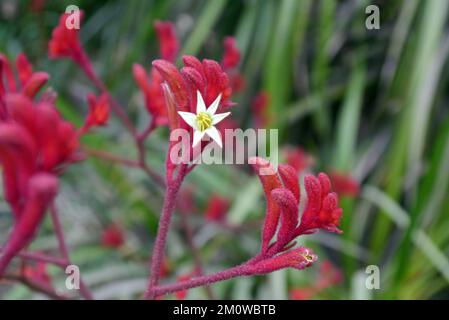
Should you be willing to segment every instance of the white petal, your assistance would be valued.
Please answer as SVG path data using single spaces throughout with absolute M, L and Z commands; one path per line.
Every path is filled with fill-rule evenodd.
M 205 134 L 206 133 L 205 131 L 203 132 L 196 130 L 194 132 L 193 142 L 192 147 L 195 147 L 201 140 Z
M 220 122 L 229 115 L 231 114 L 231 112 L 227 112 L 225 113 L 217 114 L 212 116 L 212 125 L 214 125 Z
M 211 127 L 204 132 L 211 138 L 222 148 L 222 143 L 221 136 L 218 130 L 213 126 Z
M 201 112 L 205 112 L 206 110 L 205 102 L 204 101 L 200 92 L 197 89 L 197 106 L 196 113 L 199 114 Z
M 208 113 L 212 116 L 214 115 L 217 110 L 218 107 L 221 99 L 222 94 L 219 94 L 219 95 L 209 107 L 207 110 Z
M 187 124 L 193 128 L 196 129 L 196 115 L 192 113 L 188 112 L 178 111 L 178 113 Z

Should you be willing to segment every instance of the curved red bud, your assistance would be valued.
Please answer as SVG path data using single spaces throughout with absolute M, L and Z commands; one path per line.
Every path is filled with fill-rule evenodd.
M 280 218 L 281 222 L 280 228 L 278 233 L 277 240 L 282 246 L 287 244 L 291 241 L 294 236 L 294 232 L 298 224 L 298 204 L 295 197 L 291 191 L 284 188 L 275 188 L 271 193 L 273 200 L 277 203 L 280 208 L 282 213 Z
M 35 74 L 34 72 L 26 83 L 22 91 L 26 96 L 32 99 L 38 92 L 47 82 L 49 78 L 48 74 L 44 72 L 36 72 Z
M 190 99 L 195 100 L 194 106 L 195 104 L 196 106 L 196 91 L 198 90 L 203 96 L 203 93 L 205 89 L 205 82 L 203 77 L 200 72 L 196 69 L 191 67 L 184 67 L 181 69 L 181 73 L 188 81 L 186 82 L 190 84 L 190 92 L 194 93 Z M 192 112 L 196 112 L 196 110 L 191 110 Z
M 179 49 L 179 43 L 176 34 L 174 26 L 171 22 L 157 21 L 154 24 L 160 47 L 160 53 L 162 58 L 171 62 L 174 62 L 178 53 Z
M 182 59 L 184 66 L 189 67 L 190 67 L 196 70 L 204 77 L 203 68 L 201 61 L 197 59 L 197 58 L 193 56 L 186 55 L 182 57 Z
M 33 70 L 32 66 L 24 53 L 21 53 L 17 56 L 16 61 L 16 66 L 19 80 L 22 86 L 23 88 L 27 82 L 31 77 L 32 76 Z
M 269 244 L 275 233 L 278 225 L 280 215 L 280 211 L 279 207 L 274 200 L 271 193 L 274 189 L 282 187 L 282 184 L 268 160 L 258 157 L 254 157 L 249 160 L 249 162 L 253 167 L 261 182 L 264 190 L 266 201 L 266 209 L 265 220 L 263 228 L 262 237 L 262 250 L 263 252 L 267 249 Z M 267 175 L 263 172 L 272 171 L 272 174 Z
M 321 207 L 321 186 L 318 180 L 318 179 L 311 175 L 307 175 L 304 179 L 304 183 L 307 195 L 307 205 L 305 211 L 308 212 L 315 214 L 315 215 L 318 214 Z
M 224 53 L 221 64 L 225 70 L 233 68 L 237 66 L 240 60 L 240 52 L 238 48 L 237 49 L 236 41 L 234 37 L 226 37 L 223 42 L 224 49 Z
M 321 172 L 318 175 L 318 179 L 320 183 L 321 187 L 321 192 L 323 196 L 327 194 L 331 191 L 331 183 L 329 177 L 325 174 Z
M 1 277 L 12 259 L 21 250 L 30 243 L 36 232 L 46 210 L 53 200 L 57 193 L 58 189 L 58 179 L 53 175 L 45 173 L 38 173 L 32 177 L 29 181 L 26 200 L 20 219 L 15 223 L 12 231 L 4 248 L 3 254 L 0 259 L 0 277 Z
M 295 197 L 297 204 L 299 204 L 300 196 L 300 192 L 299 181 L 298 176 L 296 171 L 292 166 L 285 164 L 280 164 L 278 167 L 279 174 L 285 187 L 291 191 Z
M 245 274 L 249 275 L 252 274 L 264 274 L 272 272 L 278 270 L 290 267 L 300 270 L 304 269 L 310 266 L 317 260 L 317 256 L 313 252 L 311 249 L 304 247 L 299 247 L 273 257 L 268 259 L 263 260 L 249 267 Z
M 143 93 L 146 93 L 148 89 L 148 78 L 147 73 L 142 65 L 135 63 L 133 66 L 132 70 L 135 82 L 136 82 L 140 89 Z
M 188 108 L 188 95 L 184 81 L 180 73 L 176 67 L 171 63 L 167 61 L 158 59 L 160 60 L 155 60 L 152 64 L 161 75 L 162 77 L 167 83 L 175 99 L 179 111 L 190 111 Z

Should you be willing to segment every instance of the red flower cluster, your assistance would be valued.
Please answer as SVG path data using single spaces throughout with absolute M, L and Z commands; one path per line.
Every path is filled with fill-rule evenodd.
M 338 207 L 338 198 L 336 194 L 331 191 L 331 184 L 326 174 L 321 173 L 316 177 L 307 174 L 304 179 L 305 189 L 307 193 L 307 203 L 299 222 L 300 187 L 297 172 L 293 167 L 283 164 L 279 165 L 278 170 L 279 176 L 275 173 L 274 169 L 267 160 L 260 158 L 252 158 L 251 161 L 262 183 L 267 203 L 266 216 L 263 229 L 262 238 L 262 254 L 266 253 L 271 254 L 284 251 L 290 247 L 290 243 L 298 236 L 315 232 L 320 228 L 333 232 L 340 233 L 338 226 L 342 213 L 342 209 Z M 277 237 L 275 243 L 270 243 L 276 233 L 277 231 Z M 261 174 L 261 169 L 265 169 L 264 173 L 271 171 L 273 174 Z
M 338 194 L 342 196 L 346 196 L 354 198 L 357 197 L 360 191 L 360 186 L 358 182 L 353 178 L 349 175 L 335 171 L 331 171 L 330 177 L 335 189 Z
M 110 225 L 103 231 L 102 235 L 101 242 L 104 247 L 111 248 L 118 248 L 124 244 L 125 240 L 125 238 L 122 230 L 118 224 L 115 223 Z
M 50 93 L 44 93 L 36 103 L 32 99 L 47 80 L 49 75 L 41 72 L 33 72 L 31 66 L 24 55 L 20 55 L 17 60 L 18 75 L 20 86 L 16 86 L 12 70 L 7 60 L 2 56 L 0 60 L 1 75 L 0 80 L 0 108 L 1 112 L 0 127 L 0 159 L 3 169 L 3 178 L 5 198 L 11 207 L 14 214 L 15 223 L 0 260 L 0 275 L 2 274 L 12 258 L 31 241 L 46 210 L 56 195 L 58 188 L 58 181 L 57 176 L 66 165 L 80 159 L 78 152 L 78 134 L 74 126 L 62 119 L 55 107 L 54 103 L 55 97 Z M 4 76 L 7 81 L 7 89 L 3 82 Z
M 235 104 L 230 100 L 232 91 L 227 75 L 216 61 L 205 59 L 201 62 L 196 58 L 192 56 L 183 56 L 184 67 L 179 71 L 175 65 L 165 60 L 157 60 L 153 61 L 153 65 L 160 74 L 164 80 L 163 88 L 165 100 L 165 104 L 168 114 L 169 122 L 171 130 L 181 128 L 193 132 L 192 128 L 188 124 L 183 121 L 179 121 L 178 111 L 182 111 L 196 113 L 197 97 L 197 91 L 199 91 L 203 98 L 206 105 L 210 105 L 221 93 L 221 98 L 217 113 L 222 113 L 224 109 Z M 175 167 L 170 161 L 167 165 L 167 177 L 171 177 Z M 232 122 L 224 122 L 217 125 L 219 130 L 223 130 L 225 126 Z M 193 139 L 193 133 L 190 138 Z
M 49 55 L 52 59 L 66 57 L 72 58 L 76 62 L 81 64 L 84 60 L 84 53 L 81 44 L 79 40 L 78 28 L 67 28 L 66 21 L 70 18 L 70 14 L 66 13 L 61 15 L 58 26 L 53 29 L 51 40 L 49 42 Z M 80 21 L 83 16 L 83 12 L 80 12 Z
M 109 105 L 109 97 L 105 92 L 98 97 L 91 93 L 87 95 L 87 99 L 89 110 L 83 126 L 80 130 L 80 133 L 85 133 L 91 128 L 95 126 L 105 126 L 108 122 L 110 110 Z

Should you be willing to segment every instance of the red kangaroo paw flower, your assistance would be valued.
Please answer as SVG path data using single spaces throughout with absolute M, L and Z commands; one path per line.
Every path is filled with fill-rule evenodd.
M 237 49 L 236 41 L 234 37 L 226 37 L 223 42 L 224 50 L 224 54 L 221 63 L 222 66 L 224 70 L 230 69 L 235 67 L 239 64 L 240 58 L 240 52 L 238 48 Z
M 268 109 L 270 102 L 270 96 L 267 92 L 263 91 L 261 91 L 256 95 L 252 101 L 251 106 L 253 113 L 253 121 L 256 128 L 263 128 L 267 126 L 269 121 L 268 113 Z
M 109 118 L 110 107 L 109 106 L 109 99 L 106 93 L 101 94 L 98 98 L 92 93 L 88 94 L 87 98 L 89 109 L 89 111 L 85 120 L 85 123 L 82 131 L 85 132 L 90 128 L 94 126 L 102 126 L 106 125 Z
M 71 58 L 75 61 L 80 62 L 81 58 L 83 54 L 78 32 L 80 31 L 75 28 L 69 29 L 66 25 L 66 21 L 70 16 L 69 14 L 65 13 L 60 16 L 59 24 L 53 29 L 52 36 L 50 40 L 48 45 L 49 53 L 50 58 L 54 59 L 58 58 L 67 57 Z M 80 20 L 83 16 L 83 12 L 80 12 Z
M 159 73 L 154 69 L 151 70 L 151 82 L 148 78 L 148 76 L 145 70 L 142 66 L 138 64 L 133 64 L 133 72 L 134 78 L 140 89 L 144 97 L 145 103 L 146 108 L 153 118 L 154 123 L 157 125 L 164 125 L 168 124 L 167 110 L 165 106 L 165 101 L 164 92 L 162 86 L 163 79 Z
M 206 219 L 210 221 L 220 221 L 224 219 L 226 215 L 230 205 L 228 200 L 227 199 L 216 194 L 213 194 L 209 199 L 206 210 Z
M 346 196 L 354 198 L 358 196 L 360 191 L 360 186 L 358 182 L 348 174 L 341 173 L 336 171 L 331 171 L 330 178 L 334 187 L 336 193 L 342 196 Z
M 307 193 L 308 199 L 307 205 L 301 219 L 301 223 L 298 229 L 298 233 L 311 233 L 320 228 L 330 231 L 330 232 L 341 233 L 342 231 L 338 229 L 339 222 L 342 214 L 342 209 L 338 207 L 338 197 L 336 193 L 330 192 L 331 184 L 329 179 L 326 174 L 320 172 L 318 179 L 313 176 L 309 175 L 305 177 L 305 188 Z
M 272 191 L 277 188 L 281 188 L 282 186 L 281 181 L 275 173 L 271 165 L 267 160 L 260 158 L 253 158 L 249 163 L 254 163 L 253 166 L 254 169 L 258 175 L 263 187 L 267 204 L 266 207 L 265 220 L 262 233 L 262 252 L 266 251 L 271 240 L 276 232 L 279 219 L 280 215 L 280 211 L 279 207 L 272 197 Z M 273 174 L 269 175 L 264 175 L 260 173 L 262 169 L 273 170 Z
M 235 38 L 231 37 L 226 37 L 223 42 L 224 52 L 223 59 L 222 57 L 221 65 L 226 72 L 229 78 L 229 82 L 232 89 L 236 92 L 240 92 L 244 88 L 245 84 L 245 80 L 243 75 L 239 72 L 237 68 L 240 60 L 240 52 L 237 47 Z
M 124 244 L 125 240 L 123 232 L 119 225 L 115 224 L 112 224 L 109 226 L 103 231 L 102 236 L 101 242 L 104 247 L 111 248 L 118 248 Z
M 5 246 L 3 254 L 0 259 L 0 277 L 1 277 L 12 259 L 16 254 L 31 242 L 35 234 L 47 208 L 57 194 L 58 186 L 58 181 L 56 177 L 50 174 L 44 173 L 36 173 L 29 181 L 25 203 L 21 217 L 15 223 L 12 231 Z
M 174 62 L 178 53 L 179 49 L 179 43 L 176 34 L 174 26 L 171 22 L 160 21 L 156 21 L 154 25 L 159 42 L 160 48 L 160 52 L 162 59 L 172 62 Z

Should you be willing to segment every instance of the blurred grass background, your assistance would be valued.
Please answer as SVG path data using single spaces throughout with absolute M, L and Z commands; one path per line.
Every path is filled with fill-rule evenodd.
M 292 270 L 278 272 L 269 276 L 237 279 L 214 285 L 213 290 L 217 298 L 249 299 L 260 298 L 288 298 L 289 289 L 314 283 L 320 261 L 329 259 L 343 271 L 344 282 L 317 294 L 314 298 L 350 299 L 424 299 L 449 297 L 449 196 L 449 155 L 448 58 L 449 49 L 448 0 L 402 0 L 392 1 L 337 0 L 197 1 L 152 0 L 148 1 L 46 1 L 42 10 L 31 11 L 31 1 L 0 0 L 0 50 L 12 58 L 22 51 L 27 54 L 37 70 L 45 70 L 51 74 L 50 84 L 59 93 L 58 106 L 66 118 L 79 125 L 86 111 L 85 94 L 93 89 L 82 73 L 68 60 L 50 61 L 47 56 L 47 43 L 52 30 L 67 5 L 76 4 L 86 12 L 80 37 L 96 69 L 139 128 L 143 128 L 148 119 L 132 77 L 131 67 L 136 61 L 147 67 L 159 55 L 153 27 L 155 18 L 174 22 L 181 41 L 181 53 L 221 60 L 223 37 L 234 35 L 242 54 L 241 70 L 246 79 L 246 89 L 233 99 L 239 103 L 233 112 L 243 128 L 251 125 L 250 99 L 262 88 L 270 94 L 270 127 L 280 129 L 280 145 L 299 145 L 315 156 L 319 170 L 334 169 L 350 173 L 363 185 L 360 197 L 343 199 L 343 236 L 321 233 L 302 239 L 303 243 L 318 252 L 320 259 L 316 267 L 300 272 Z M 162 201 L 161 189 L 140 172 L 92 159 L 71 167 L 65 176 L 62 191 L 58 198 L 74 261 L 81 266 L 86 280 L 98 298 L 134 298 L 139 296 L 146 284 L 148 256 L 154 237 Z M 199 166 L 187 180 L 194 188 L 194 197 L 200 212 L 212 192 L 228 197 L 232 203 L 229 218 L 231 223 L 246 225 L 263 217 L 264 205 L 258 180 L 242 168 L 227 166 Z M 201 214 L 194 214 L 191 218 L 206 273 L 218 271 L 243 261 L 258 251 L 258 228 L 236 234 L 205 221 Z M 107 128 L 85 138 L 86 145 L 129 156 L 135 153 L 132 140 L 114 119 Z M 180 222 L 176 218 L 166 253 L 174 269 L 167 281 L 192 270 L 193 263 L 182 233 L 178 231 Z M 100 231 L 112 221 L 119 221 L 126 229 L 127 245 L 117 251 L 103 248 L 99 243 Z M 147 141 L 148 158 L 154 167 L 162 171 L 167 133 L 162 128 Z M 367 290 L 365 268 L 373 263 L 381 269 L 380 290 Z M 365 9 L 370 3 L 380 7 L 380 30 L 367 30 Z M 45 225 L 33 248 L 44 250 L 56 247 L 49 225 Z M 4 239 L 11 222 L 7 204 L 2 200 L 0 207 L 0 240 Z M 29 298 L 37 295 L 20 286 L 13 286 L 4 292 L 3 298 Z M 189 291 L 188 298 L 205 298 L 203 289 Z M 64 275 L 58 270 L 49 269 L 55 278 L 63 286 Z

